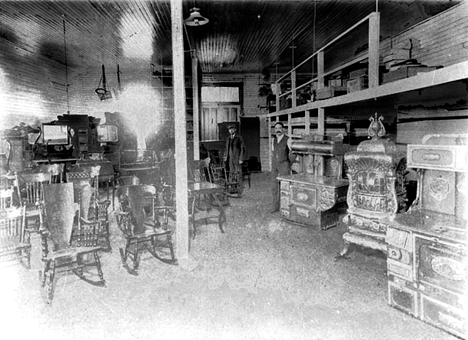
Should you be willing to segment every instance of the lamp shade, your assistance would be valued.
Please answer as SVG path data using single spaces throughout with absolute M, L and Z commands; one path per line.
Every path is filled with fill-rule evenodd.
M 201 9 L 197 8 L 192 8 L 191 11 L 189 18 L 185 19 L 184 22 L 187 26 L 201 26 L 207 24 L 209 21 L 210 20 L 200 15 L 199 11 Z

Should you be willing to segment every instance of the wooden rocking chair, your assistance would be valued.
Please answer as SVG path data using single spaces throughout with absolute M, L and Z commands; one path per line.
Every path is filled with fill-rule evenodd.
M 73 183 L 62 183 L 60 184 L 44 184 L 44 207 L 43 211 L 44 219 L 43 227 L 40 231 L 42 242 L 42 260 L 45 268 L 40 273 L 41 286 L 45 301 L 50 304 L 52 302 L 57 274 L 72 272 L 85 282 L 98 286 L 105 287 L 105 282 L 98 252 L 102 249 L 98 244 L 98 232 L 101 222 L 85 223 L 79 218 L 80 212 L 79 205 L 74 202 Z M 88 267 L 96 267 L 98 279 L 89 279 Z
M 156 205 L 157 200 L 156 187 L 149 185 L 129 185 L 118 188 L 116 193 L 120 206 L 120 211 L 117 215 L 118 226 L 122 232 L 126 242 L 125 249 L 120 248 L 121 259 L 124 267 L 131 275 L 138 275 L 138 271 L 141 253 L 145 250 L 158 260 L 168 264 L 177 264 L 174 253 L 172 238 L 172 231 L 167 230 L 167 218 L 161 223 L 158 219 L 158 210 L 166 210 L 170 207 L 160 206 Z M 130 256 L 133 260 L 133 268 L 130 268 L 126 262 Z

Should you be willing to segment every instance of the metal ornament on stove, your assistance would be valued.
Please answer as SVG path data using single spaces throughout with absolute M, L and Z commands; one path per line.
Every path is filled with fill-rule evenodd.
M 368 134 L 369 138 L 376 139 L 378 139 L 386 135 L 386 131 L 382 122 L 384 118 L 383 117 L 383 116 L 378 117 L 378 113 L 375 113 L 375 118 L 371 116 L 369 119 L 371 121 L 370 125 L 368 129 Z

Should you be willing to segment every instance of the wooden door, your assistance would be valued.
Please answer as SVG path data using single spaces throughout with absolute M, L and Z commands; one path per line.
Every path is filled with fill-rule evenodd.
M 219 123 L 231 121 L 238 121 L 239 119 L 240 105 L 224 104 L 217 103 L 215 104 L 208 104 L 204 103 L 202 106 L 201 129 L 200 139 L 203 141 L 207 141 L 218 140 L 219 133 L 218 124 Z

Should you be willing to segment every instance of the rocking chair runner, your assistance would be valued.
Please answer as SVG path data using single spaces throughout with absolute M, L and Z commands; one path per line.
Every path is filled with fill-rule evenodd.
M 122 186 L 117 189 L 117 197 L 120 204 L 120 211 L 117 215 L 117 219 L 118 225 L 126 241 L 125 250 L 120 249 L 121 258 L 124 267 L 131 275 L 138 275 L 138 270 L 141 254 L 143 250 L 147 250 L 152 256 L 161 261 L 168 264 L 177 264 L 174 254 L 172 239 L 172 231 L 167 230 L 167 218 L 164 218 L 163 225 L 158 219 L 158 211 L 167 211 L 170 207 L 156 205 L 157 199 L 156 190 L 154 186 L 148 185 L 131 185 L 127 186 Z M 130 256 L 133 260 L 133 270 L 127 264 L 127 260 Z
M 100 222 L 85 223 L 80 219 L 79 208 L 78 204 L 74 203 L 73 183 L 63 183 L 59 184 L 44 184 L 44 211 L 40 216 L 44 215 L 45 228 L 41 229 L 42 249 L 42 260 L 44 264 L 44 270 L 40 273 L 41 279 L 41 287 L 43 288 L 45 301 L 50 304 L 52 302 L 57 274 L 64 273 L 71 271 L 85 282 L 98 286 L 105 286 L 105 282 L 98 252 L 102 249 L 98 244 L 98 236 L 97 232 L 100 228 Z M 90 280 L 85 273 L 88 267 L 96 267 L 98 280 Z M 93 258 L 88 258 L 90 254 Z

